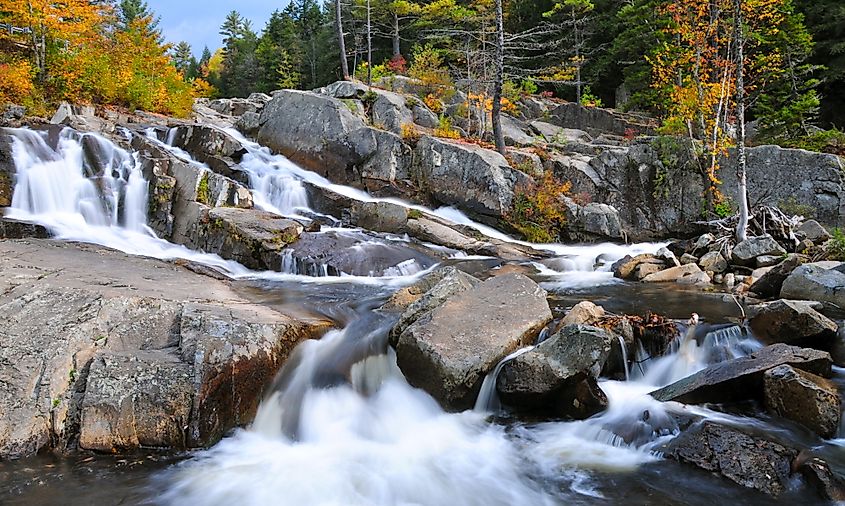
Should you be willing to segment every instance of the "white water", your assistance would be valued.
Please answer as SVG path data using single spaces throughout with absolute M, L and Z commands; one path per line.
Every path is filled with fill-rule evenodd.
M 475 411 L 483 413 L 495 411 L 500 408 L 496 388 L 497 378 L 505 364 L 517 357 L 534 349 L 534 346 L 529 346 L 520 349 L 507 356 L 498 363 L 492 371 L 485 376 L 477 399 L 474 408 Z
M 737 336 L 721 335 L 703 343 L 687 342 L 680 353 L 657 359 L 640 356 L 643 372 L 631 382 L 601 382 L 610 402 L 608 410 L 586 421 L 518 426 L 511 432 L 486 420 L 485 412 L 445 413 L 431 397 L 407 384 L 390 354 L 369 354 L 339 373 L 343 380 L 325 385 L 325 367 L 360 342 L 380 343 L 387 326 L 371 328 L 350 327 L 327 334 L 322 340 L 303 343 L 284 370 L 282 383 L 261 406 L 254 424 L 181 465 L 165 478 L 164 504 L 367 504 L 473 505 L 560 504 L 569 494 L 602 497 L 601 487 L 590 478 L 595 471 L 626 472 L 657 458 L 650 450 L 678 432 L 669 410 L 685 408 L 656 402 L 646 393 L 705 367 L 713 348 Z M 406 264 L 383 278 L 356 276 L 318 278 L 278 273 L 256 273 L 213 255 L 199 253 L 159 240 L 146 225 L 146 186 L 134 156 L 97 137 L 96 142 L 108 147 L 108 170 L 98 179 L 89 178 L 78 135 L 65 130 L 55 151 L 48 147 L 39 133 L 15 129 L 13 151 L 18 171 L 12 217 L 45 224 L 62 238 L 90 242 L 156 258 L 183 258 L 211 266 L 236 277 L 327 283 L 366 283 L 382 286 L 400 286 L 422 274 L 416 266 Z M 352 199 L 375 200 L 360 191 L 333 184 L 252 143 L 242 165 L 249 171 L 256 203 L 266 209 L 294 213 L 309 208 L 301 182 L 323 185 Z M 562 285 L 573 286 L 609 281 L 609 263 L 623 255 L 655 250 L 659 245 L 541 246 L 561 257 L 555 269 L 539 264 Z M 453 209 L 439 209 L 435 214 L 469 225 L 493 237 L 512 241 L 501 233 L 475 223 Z M 495 391 L 495 371 L 478 403 L 487 409 Z M 563 491 L 543 484 L 560 482 L 562 476 L 566 482 Z

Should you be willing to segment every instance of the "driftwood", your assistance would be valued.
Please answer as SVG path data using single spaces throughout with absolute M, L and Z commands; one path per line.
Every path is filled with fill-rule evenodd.
M 781 244 L 790 245 L 793 250 L 799 243 L 794 230 L 804 219 L 800 216 L 789 216 L 776 207 L 766 206 L 757 206 L 750 214 L 748 229 L 748 236 L 755 236 L 768 234 Z M 732 238 L 740 216 L 736 214 L 722 219 L 696 222 L 696 224 L 706 226 L 716 235 L 723 235 L 728 232 L 728 240 Z

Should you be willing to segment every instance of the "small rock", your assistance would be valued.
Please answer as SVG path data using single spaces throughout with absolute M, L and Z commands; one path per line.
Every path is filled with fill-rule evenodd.
M 815 220 L 810 219 L 803 222 L 796 230 L 796 235 L 804 239 L 810 240 L 813 244 L 821 244 L 830 239 L 831 236 L 825 228 Z
M 750 319 L 750 324 L 755 336 L 768 342 L 777 342 L 791 344 L 813 345 L 817 348 L 825 342 L 833 339 L 837 330 L 837 324 L 812 308 L 804 301 L 781 300 L 751 307 L 757 313 Z
M 732 251 L 732 258 L 733 262 L 739 265 L 748 266 L 754 265 L 756 257 L 765 255 L 786 256 L 786 251 L 768 234 L 750 238 L 738 244 Z
M 724 283 L 726 287 L 731 288 L 736 285 L 736 279 L 734 274 L 732 273 L 728 273 L 724 275 Z
M 728 265 L 727 261 L 721 253 L 717 251 L 711 251 L 702 256 L 698 263 L 702 270 L 707 271 L 711 271 L 715 273 L 721 273 L 728 269 Z
M 664 266 L 664 263 L 653 255 L 649 254 L 641 254 L 634 257 L 627 255 L 613 264 L 611 268 L 615 277 L 627 280 L 639 280 L 643 278 L 637 277 L 638 273 L 637 269 L 640 264 L 652 264 L 657 265 L 661 270 Z
M 782 256 L 772 255 L 761 255 L 756 258 L 756 266 L 759 268 L 763 268 L 777 265 L 779 263 L 784 259 Z
M 656 254 L 656 257 L 662 260 L 672 267 L 680 266 L 681 264 L 675 255 L 667 248 L 663 247 L 658 250 Z
M 699 260 L 699 258 L 693 255 L 686 253 L 685 253 L 681 256 L 680 261 L 681 265 L 691 264 L 697 264 Z
M 605 315 L 605 310 L 601 307 L 589 301 L 582 301 L 574 306 L 565 316 L 560 323 L 560 327 L 564 327 L 570 325 L 591 324 L 600 318 Z
M 695 275 L 697 280 L 701 278 L 697 275 L 700 273 L 704 274 L 696 264 L 687 264 L 675 267 L 673 267 L 647 276 L 641 281 L 649 283 L 670 282 L 676 282 L 686 277 Z
M 835 384 L 816 375 L 795 369 L 787 365 L 781 365 L 764 373 L 764 402 L 768 411 L 779 416 L 793 420 L 812 430 L 825 439 L 835 437 L 841 420 L 841 401 Z
M 838 477 L 834 474 L 827 463 L 821 459 L 817 458 L 812 458 L 803 463 L 800 467 L 799 470 L 808 482 L 815 487 L 823 498 L 830 501 L 837 501 L 837 504 L 845 500 L 845 483 Z
M 699 237 L 696 241 L 693 246 L 693 253 L 696 251 L 706 249 L 709 245 L 715 241 L 715 237 L 710 233 L 706 233 Z

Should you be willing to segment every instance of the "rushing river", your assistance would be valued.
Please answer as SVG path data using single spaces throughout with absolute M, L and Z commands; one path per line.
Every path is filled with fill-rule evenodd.
M 68 129 L 51 142 L 44 133 L 13 129 L 17 179 L 10 217 L 45 224 L 61 239 L 95 243 L 130 253 L 164 259 L 183 258 L 209 266 L 233 278 L 236 288 L 249 298 L 284 312 L 318 314 L 338 325 L 320 340 L 302 343 L 282 369 L 250 426 L 236 430 L 210 449 L 182 454 L 138 454 L 120 457 L 83 453 L 69 457 L 40 456 L 15 462 L 0 462 L 0 504 L 323 505 L 456 505 L 671 504 L 817 504 L 815 497 L 788 492 L 777 502 L 712 475 L 661 458 L 659 447 L 679 434 L 678 418 L 708 418 L 769 433 L 813 448 L 839 470 L 845 468 L 843 440 L 815 441 L 811 435 L 766 417 L 754 418 L 743 412 L 724 414 L 702 407 L 656 402 L 647 393 L 702 369 L 714 361 L 745 355 L 761 346 L 742 327 L 728 326 L 680 346 L 664 358 L 651 358 L 640 350 L 626 381 L 604 380 L 600 383 L 609 400 L 609 409 L 585 421 L 527 420 L 496 409 L 493 375 L 474 410 L 447 414 L 429 395 L 407 384 L 385 339 L 394 320 L 374 310 L 393 293 L 436 267 L 422 260 L 398 262 L 378 277 L 354 273 L 335 275 L 286 262 L 286 272 L 256 272 L 212 254 L 193 251 L 157 238 L 146 222 L 147 188 L 137 156 L 94 134 L 80 134 Z M 526 264 L 535 280 L 548 290 L 556 316 L 580 300 L 592 299 L 612 312 L 642 314 L 649 310 L 685 321 L 694 310 L 710 324 L 727 323 L 739 315 L 735 302 L 714 294 L 624 283 L 613 278 L 609 266 L 623 255 L 657 251 L 659 244 L 579 246 L 554 244 L 538 246 L 555 254 L 554 261 Z M 256 207 L 305 220 L 320 214 L 310 207 L 303 183 L 322 186 L 353 199 L 378 200 L 358 190 L 333 184 L 231 131 L 249 150 L 241 165 L 248 173 Z M 478 275 L 496 261 L 414 244 L 417 249 Z M 416 207 L 505 241 L 512 239 L 450 208 L 433 210 Z M 411 239 L 368 235 L 359 252 L 365 262 L 371 248 L 406 248 Z M 83 141 L 97 145 L 106 169 L 95 179 L 82 150 Z M 148 134 L 177 157 L 201 165 L 172 145 L 173 134 L 158 139 L 152 130 Z M 336 226 L 330 231 L 355 237 L 363 232 Z M 835 381 L 845 382 L 840 370 Z

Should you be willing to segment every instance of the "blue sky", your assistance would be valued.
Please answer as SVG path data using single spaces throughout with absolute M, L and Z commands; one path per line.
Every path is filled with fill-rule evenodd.
M 284 8 L 290 0 L 240 0 L 236 2 L 220 0 L 147 0 L 148 5 L 161 18 L 160 27 L 167 41 L 174 43 L 185 40 L 190 43 L 193 48 L 195 56 L 199 57 L 204 46 L 208 46 L 212 52 L 221 45 L 221 38 L 219 34 L 219 28 L 227 14 L 234 9 L 252 21 L 254 30 L 260 33 L 273 10 Z

